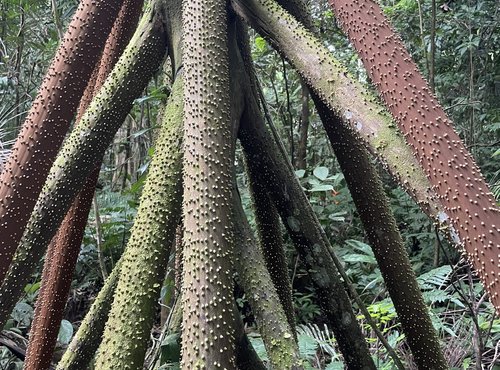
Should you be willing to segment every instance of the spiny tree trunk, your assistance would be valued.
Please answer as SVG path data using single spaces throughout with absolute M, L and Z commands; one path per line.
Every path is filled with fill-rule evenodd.
M 340 166 L 357 209 L 391 298 L 393 302 L 404 333 L 419 369 L 444 369 L 448 368 L 441 349 L 437 334 L 432 324 L 427 307 L 424 302 L 417 280 L 383 188 L 382 183 L 366 150 L 351 130 L 329 111 L 319 98 L 313 97 Z
M 272 45 L 290 61 L 311 88 L 315 91 L 331 110 L 338 112 L 339 116 L 358 133 L 371 153 L 377 157 L 391 174 L 416 201 L 427 214 L 437 219 L 441 207 L 436 200 L 426 177 L 390 117 L 382 106 L 377 103 L 377 98 L 359 83 L 351 77 L 348 73 L 315 36 L 284 10 L 273 0 L 231 0 L 235 11 L 260 33 L 269 40 Z
M 329 0 L 342 27 L 357 50 L 369 75 L 373 81 L 387 107 L 398 124 L 418 161 L 425 172 L 445 211 L 441 217 L 451 220 L 453 227 L 451 234 L 457 238 L 456 242 L 465 248 L 468 260 L 478 273 L 496 310 L 500 314 L 500 267 L 498 263 L 498 251 L 500 247 L 500 211 L 490 190 L 474 160 L 453 128 L 453 124 L 433 94 L 401 40 L 394 32 L 377 3 L 372 0 L 347 1 L 343 0 Z
M 44 265 L 42 283 L 38 298 L 34 319 L 31 325 L 30 339 L 24 366 L 26 370 L 47 369 L 50 364 L 72 279 L 94 193 L 100 167 L 100 160 L 75 199 L 56 235 L 49 246 Z M 125 0 L 106 42 L 101 60 L 98 66 L 96 81 L 89 83 L 79 108 L 77 124 L 90 103 L 92 98 L 104 83 L 105 79 L 122 54 L 136 27 L 142 8 L 142 1 Z
M 122 267 L 123 258 L 120 258 L 113 270 L 104 284 L 85 317 L 57 366 L 56 370 L 74 370 L 87 369 L 100 343 L 112 304 L 115 290 L 117 284 L 120 271 Z
M 307 146 L 310 115 L 309 108 L 309 91 L 307 85 L 303 82 L 301 82 L 301 112 L 299 130 L 299 140 L 297 150 L 296 165 L 297 169 L 306 169 Z
M 96 361 L 96 369 L 138 369 L 142 368 L 156 309 L 155 305 L 165 273 L 170 251 L 181 214 L 182 184 L 182 153 L 180 149 L 182 145 L 183 77 L 178 75 L 173 86 L 169 102 L 165 110 L 161 131 L 157 140 L 155 152 L 143 190 L 139 207 L 125 252 L 113 303 Z M 156 7 L 155 12 L 162 11 Z
M 44 252 L 47 245 L 54 235 L 74 197 L 81 189 L 88 175 L 94 168 L 96 161 L 100 160 L 117 130 L 130 110 L 134 99 L 138 97 L 153 74 L 157 69 L 165 52 L 164 20 L 155 12 L 151 10 L 143 18 L 131 42 L 101 89 L 90 105 L 80 123 L 69 136 L 55 161 L 26 229 L 9 271 L 0 289 L 0 325 L 3 325 Z
M 287 317 L 279 298 L 277 292 L 265 263 L 262 251 L 257 247 L 255 238 L 243 210 L 239 196 L 235 188 L 233 192 L 233 208 L 235 235 L 235 265 L 239 280 L 249 302 L 267 351 L 272 368 L 277 369 L 302 369 L 298 348 L 292 328 L 287 321 Z
M 255 91 L 246 89 L 246 106 L 240 125 L 239 138 L 244 150 L 248 166 L 249 177 L 251 182 L 259 182 L 261 186 L 265 186 L 300 254 L 311 272 L 311 277 L 314 282 L 320 304 L 328 322 L 333 329 L 348 368 L 357 369 L 365 368 L 376 369 L 368 351 L 364 336 L 353 312 L 351 304 L 342 284 L 320 231 L 320 226 L 309 204 L 307 199 L 291 168 L 278 150 L 265 127 L 263 119 L 258 105 Z M 250 61 L 249 52 L 243 51 L 244 61 Z M 249 71 L 249 75 L 253 76 L 253 71 Z
M 221 0 L 188 0 L 183 5 L 183 57 L 186 74 L 185 109 L 184 204 L 184 249 L 182 369 L 220 368 L 235 369 L 234 320 L 232 316 L 233 295 L 233 280 L 232 222 L 231 217 L 232 199 L 231 192 L 234 152 L 230 113 L 226 2 Z
M 255 213 L 255 217 L 260 245 L 265 261 L 266 266 L 270 274 L 273 284 L 276 288 L 281 304 L 284 310 L 289 324 L 294 336 L 296 327 L 295 322 L 295 314 L 292 299 L 292 288 L 289 274 L 278 211 L 277 210 L 267 192 L 267 189 L 260 182 L 250 181 L 250 189 Z
M 408 256 L 380 179 L 371 161 L 368 153 L 355 133 L 335 113 L 331 112 L 316 94 L 312 92 L 312 97 L 327 133 L 355 204 L 388 289 L 403 327 L 404 332 L 419 368 L 426 369 L 446 369 L 447 366 L 442 353 L 437 335 L 434 329 Z M 293 15 L 305 25 L 312 25 L 312 20 L 308 11 Z M 414 318 L 416 312 L 421 319 L 417 322 Z M 313 33 L 312 26 L 305 26 Z
M 96 64 L 123 1 L 119 0 L 86 0 L 81 2 L 70 24 L 63 40 L 54 58 L 36 98 L 0 177 L 0 283 L 4 277 L 21 238 L 25 227 L 53 161 L 56 156 L 92 72 Z

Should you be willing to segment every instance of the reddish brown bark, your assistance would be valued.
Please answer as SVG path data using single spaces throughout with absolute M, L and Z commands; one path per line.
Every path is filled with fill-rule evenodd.
M 446 213 L 440 216 L 444 219 L 449 218 L 454 229 L 451 233 L 464 248 L 469 261 L 478 273 L 496 309 L 500 314 L 500 265 L 498 256 L 500 248 L 500 212 L 489 189 L 471 155 L 467 150 L 454 129 L 451 121 L 432 93 L 413 60 L 400 39 L 395 33 L 376 2 L 372 0 L 329 0 L 342 27 L 357 50 L 372 80 L 389 110 L 395 119 L 439 197 Z
M 49 368 L 59 329 L 71 284 L 72 277 L 79 252 L 99 173 L 101 162 L 98 162 L 95 169 L 89 176 L 83 188 L 77 196 L 50 245 L 47 252 L 42 277 L 42 283 L 35 312 L 35 317 L 31 327 L 30 338 L 25 365 L 25 370 L 40 370 Z M 106 42 L 101 61 L 94 71 L 79 105 L 77 116 L 79 120 L 109 74 L 131 38 L 138 22 L 142 7 L 144 1 L 125 0 Z
M 90 76 L 97 62 L 121 5 L 123 0 L 84 0 L 80 4 L 70 24 L 63 40 L 53 60 L 38 94 L 27 117 L 9 158 L 0 177 L 0 282 L 4 277 L 50 168 L 65 135 Z

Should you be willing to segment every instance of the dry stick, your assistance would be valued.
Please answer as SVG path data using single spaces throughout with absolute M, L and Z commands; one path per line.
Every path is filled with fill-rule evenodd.
M 135 35 L 103 86 L 98 93 L 79 124 L 67 139 L 56 160 L 33 212 L 12 265 L 0 289 L 0 325 L 4 323 L 44 252 L 47 245 L 53 237 L 73 198 L 83 187 L 85 180 L 94 168 L 95 162 L 101 159 L 107 147 L 132 105 L 159 65 L 165 52 L 165 37 L 163 20 L 159 14 L 147 13 L 141 22 Z
M 84 0 L 80 4 L 66 32 L 65 37 L 56 54 L 18 137 L 0 177 L 0 282 L 3 280 L 40 192 L 75 112 L 88 80 L 99 57 L 123 1 L 119 0 Z
M 25 365 L 25 370 L 43 369 L 48 366 L 57 338 L 59 328 L 70 287 L 73 274 L 82 241 L 101 163 L 97 163 L 93 172 L 87 179 L 84 187 L 77 196 L 50 245 L 46 257 L 43 271 L 42 284 L 37 301 L 34 319 L 31 326 L 30 338 Z M 142 1 L 125 0 L 106 42 L 100 62 L 95 69 L 80 102 L 77 115 L 77 125 L 90 103 L 93 97 L 104 83 L 105 79 L 116 63 L 131 38 L 138 21 L 142 7 Z M 101 237 L 97 235 L 99 256 Z M 107 275 L 102 277 L 106 279 Z
M 474 160 L 453 128 L 453 123 L 448 117 L 427 84 L 400 38 L 393 30 L 376 1 L 370 0 L 329 0 L 341 26 L 356 49 L 381 97 L 397 123 L 412 151 L 425 173 L 445 210 L 444 217 L 450 220 L 458 244 L 464 248 L 469 264 L 475 268 L 496 310 L 500 315 L 500 266 L 498 262 L 498 251 L 500 247 L 500 209 L 496 204 L 494 197 Z
M 351 280 L 348 276 L 341 262 L 336 255 L 324 230 L 311 207 L 311 211 L 315 216 L 315 221 L 319 230 L 320 230 L 322 239 L 327 247 L 328 252 L 332 259 L 343 280 L 345 285 L 349 291 L 350 295 L 355 301 L 366 320 L 385 348 L 393 360 L 397 368 L 401 370 L 404 370 L 405 368 L 392 346 L 391 346 L 382 333 L 355 289 Z M 267 104 L 263 95 L 262 89 L 259 84 L 258 89 L 260 101 L 268 124 L 271 129 L 274 139 L 282 153 L 283 159 L 288 157 L 283 156 L 284 146 L 278 134 L 268 110 Z M 285 160 L 291 171 L 293 169 L 291 163 L 287 160 Z

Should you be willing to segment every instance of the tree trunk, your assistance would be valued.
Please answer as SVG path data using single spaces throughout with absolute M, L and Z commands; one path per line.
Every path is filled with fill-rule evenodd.
M 242 207 L 240 197 L 236 190 L 236 184 L 234 184 L 235 190 L 233 191 L 234 205 L 233 209 L 235 234 L 235 264 L 240 283 L 249 302 L 267 351 L 272 369 L 302 369 L 298 348 L 292 328 L 289 324 L 277 292 L 265 263 L 263 254 L 256 244 L 254 236 Z
M 108 35 L 123 1 L 83 0 L 75 13 L 62 42 L 55 56 L 9 157 L 0 176 L 0 223 L 1 227 L 0 240 L 0 282 L 4 279 L 29 217 L 65 135 L 90 76 L 100 56 Z
M 131 42 L 83 117 L 80 124 L 76 127 L 66 141 L 56 160 L 33 212 L 12 265 L 0 289 L 0 325 L 3 325 L 44 252 L 47 245 L 52 238 L 76 194 L 81 190 L 88 175 L 95 167 L 95 163 L 101 159 L 106 149 L 131 107 L 134 99 L 138 97 L 158 67 L 165 52 L 164 20 L 156 11 L 154 14 L 149 13 L 144 16 Z
M 283 307 L 289 324 L 294 336 L 296 328 L 295 321 L 295 313 L 292 300 L 292 288 L 287 263 L 278 211 L 272 203 L 266 188 L 259 181 L 253 181 L 249 175 L 249 184 L 255 213 L 255 217 L 260 244 L 265 261 L 266 266 L 270 274 L 273 284 L 276 288 L 281 304 Z
M 433 326 L 421 293 L 417 280 L 390 207 L 380 179 L 373 164 L 366 150 L 353 134 L 351 130 L 329 111 L 319 98 L 312 96 L 320 115 L 362 222 L 391 298 L 393 302 L 406 338 L 419 369 L 444 369 L 448 368 L 441 349 L 437 334 Z
M 91 361 L 100 343 L 108 317 L 121 268 L 122 268 L 123 258 L 121 258 L 116 264 L 85 317 L 57 366 L 56 370 L 79 370 L 88 368 Z
M 182 185 L 182 146 L 183 78 L 179 75 L 174 83 L 169 101 L 165 110 L 162 126 L 156 145 L 156 149 L 142 193 L 140 204 L 123 258 L 123 265 L 119 277 L 114 299 L 96 361 L 96 369 L 142 369 L 145 354 L 156 309 L 155 301 L 157 300 L 165 273 L 171 246 L 174 240 L 177 226 L 181 215 Z M 156 7 L 155 12 L 161 11 Z
M 234 335 L 233 301 L 232 200 L 231 190 L 234 158 L 234 149 L 231 122 L 229 72 L 226 2 L 222 0 L 188 0 L 183 5 L 184 52 L 183 57 L 186 74 L 185 104 L 184 163 L 184 247 L 182 369 L 223 368 L 236 370 Z
M 445 210 L 441 217 L 450 220 L 452 224 L 451 235 L 455 237 L 455 242 L 462 245 L 465 249 L 469 263 L 475 268 L 496 310 L 500 315 L 500 267 L 498 263 L 498 250 L 500 246 L 500 211 L 491 192 L 473 158 L 453 129 L 453 124 L 433 94 L 401 40 L 394 32 L 377 3 L 372 0 L 358 0 L 354 1 L 330 0 L 342 27 L 357 50 L 370 77 L 413 151 Z
M 389 116 L 385 112 L 385 108 L 377 103 L 377 98 L 358 82 L 349 76 L 347 72 L 315 36 L 273 1 L 261 0 L 231 0 L 235 11 L 267 39 L 279 52 L 284 54 L 290 62 L 299 72 L 306 82 L 327 105 L 329 109 L 338 113 L 346 124 L 358 133 L 370 152 L 378 158 L 401 186 L 417 201 L 424 212 L 438 220 L 441 207 L 436 200 L 426 177 Z
M 31 325 L 30 338 L 24 370 L 48 369 L 52 356 L 70 287 L 73 273 L 75 267 L 87 221 L 100 168 L 100 161 L 99 161 L 72 205 L 50 245 L 45 260 L 43 272 L 42 284 L 37 302 L 34 319 Z M 115 64 L 125 48 L 133 33 L 138 21 L 142 7 L 142 1 L 125 0 L 107 40 L 99 66 L 96 68 L 97 74 L 95 82 L 88 82 L 93 91 L 87 95 L 95 95 L 104 83 L 105 79 Z M 82 99 L 79 109 L 77 123 L 90 103 L 92 96 L 87 99 Z M 90 89 L 86 88 L 85 97 Z

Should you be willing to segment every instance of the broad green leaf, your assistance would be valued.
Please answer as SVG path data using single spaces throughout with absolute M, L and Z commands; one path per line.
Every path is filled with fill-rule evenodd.
M 329 171 L 327 167 L 319 166 L 313 170 L 313 175 L 322 181 L 326 180 L 327 176 L 328 178 Z
M 167 336 L 165 338 L 162 342 L 161 347 L 161 363 L 172 363 L 179 362 L 180 358 L 180 349 L 181 351 L 180 342 L 180 333 L 175 333 Z
M 325 184 L 323 185 L 315 185 L 312 189 L 308 190 L 311 192 L 315 192 L 330 191 L 334 189 L 332 185 Z
M 72 324 L 69 321 L 62 319 L 57 339 L 58 342 L 65 345 L 69 344 L 72 338 L 74 331 Z

